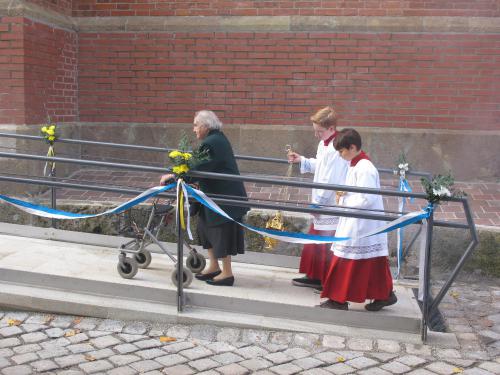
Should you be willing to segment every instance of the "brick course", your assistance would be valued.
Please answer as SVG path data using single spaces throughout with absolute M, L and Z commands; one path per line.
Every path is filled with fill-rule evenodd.
M 291 0 L 269 1 L 240 1 L 236 3 L 232 1 L 211 0 L 201 1 L 188 1 L 122 0 L 110 0 L 105 2 L 97 0 L 75 0 L 73 4 L 73 16 L 80 16 L 223 16 L 287 16 L 291 15 L 304 16 L 443 16 L 496 17 L 500 16 L 500 6 L 498 2 L 493 0 L 476 0 L 472 1 L 458 0 L 392 0 L 376 1 L 368 0 L 346 1 L 313 1 Z

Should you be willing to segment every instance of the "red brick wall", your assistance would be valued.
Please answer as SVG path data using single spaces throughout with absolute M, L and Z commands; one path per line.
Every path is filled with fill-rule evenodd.
M 490 35 L 369 34 L 294 33 L 212 33 L 198 34 L 146 33 L 90 34 L 80 34 L 79 49 L 79 109 L 81 121 L 153 122 L 190 122 L 194 111 L 206 107 L 216 110 L 227 123 L 305 124 L 310 113 L 327 104 L 334 104 L 343 116 L 343 124 L 381 127 L 497 130 L 500 111 L 498 60 L 500 48 L 500 36 Z
M 229 15 L 233 16 L 294 15 L 354 16 L 471 16 L 498 17 L 500 13 L 500 3 L 496 0 L 352 0 L 342 0 L 322 1 L 316 0 L 246 1 L 214 0 L 192 1 L 179 0 L 169 1 L 145 0 L 74 0 L 73 5 L 73 16 L 180 16 L 224 16 Z
M 77 33 L 55 28 L 26 19 L 24 28 L 25 42 L 25 70 L 26 106 L 26 124 L 45 122 L 48 114 L 53 121 L 64 122 L 77 120 L 78 105 L 77 100 Z
M 23 29 L 23 17 L 0 17 L 0 116 L 0 123 L 20 124 L 24 123 L 25 116 L 24 109 L 24 52 Z

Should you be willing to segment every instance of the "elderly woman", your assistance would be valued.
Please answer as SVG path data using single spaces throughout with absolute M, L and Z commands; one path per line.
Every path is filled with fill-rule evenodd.
M 208 249 L 209 265 L 203 272 L 194 276 L 198 279 L 205 281 L 211 285 L 231 286 L 235 283 L 231 265 L 231 256 L 244 253 L 244 237 L 242 227 L 220 215 L 203 206 L 200 212 L 198 220 L 197 233 L 203 248 Z M 193 129 L 197 139 L 201 141 L 200 150 L 208 152 L 208 160 L 201 162 L 192 169 L 194 170 L 239 175 L 239 171 L 230 142 L 221 130 L 222 123 L 213 111 L 203 110 L 196 113 L 193 124 Z M 246 192 L 242 182 L 225 180 L 200 178 L 198 180 L 201 190 L 208 195 L 213 194 L 220 194 L 247 198 Z M 221 205 L 222 209 L 230 216 L 237 221 L 241 221 L 249 208 Z M 163 184 L 174 176 L 169 174 L 162 176 L 160 183 Z M 218 259 L 222 259 L 222 271 L 219 265 Z M 194 178 L 190 178 L 191 183 Z

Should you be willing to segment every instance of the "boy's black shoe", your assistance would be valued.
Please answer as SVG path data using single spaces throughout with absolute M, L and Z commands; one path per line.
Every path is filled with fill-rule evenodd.
M 388 299 L 386 300 L 374 300 L 374 301 L 370 303 L 365 305 L 365 309 L 369 311 L 378 311 L 382 309 L 384 307 L 392 305 L 396 303 L 397 302 L 397 298 L 394 292 L 392 290 L 391 292 Z
M 328 299 L 327 301 L 320 303 L 321 304 L 316 307 L 333 309 L 342 310 L 348 310 L 348 302 L 340 303 L 333 300 Z
M 300 278 L 296 278 L 292 279 L 292 284 L 296 286 L 305 287 L 309 287 L 314 288 L 321 287 L 321 281 L 319 280 L 314 279 L 310 279 L 307 277 L 304 277 Z

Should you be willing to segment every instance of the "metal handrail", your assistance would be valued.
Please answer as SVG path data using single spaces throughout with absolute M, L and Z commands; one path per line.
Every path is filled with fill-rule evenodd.
M 136 145 L 105 142 L 85 140 L 58 138 L 57 142 L 72 144 L 92 145 L 99 146 L 117 148 L 146 151 L 159 152 L 168 152 L 173 150 L 173 148 L 165 148 L 152 146 Z M 245 160 L 266 162 L 284 164 L 289 164 L 288 160 L 284 159 L 243 155 L 236 154 L 235 159 Z M 43 141 L 46 139 L 41 136 L 37 136 L 0 132 L 0 137 L 23 139 L 38 141 Z M 426 172 L 412 171 L 411 170 L 406 172 L 407 175 L 411 175 L 430 178 L 430 174 Z M 377 168 L 380 173 L 394 174 L 394 170 L 387 168 Z
M 424 294 L 422 324 L 422 339 L 425 343 L 427 337 L 428 317 L 436 309 L 466 261 L 478 243 L 478 237 L 468 202 L 465 198 L 457 198 L 443 197 L 444 201 L 462 202 L 466 216 L 467 224 L 453 223 L 434 221 L 432 213 L 428 221 L 429 225 L 426 237 L 426 244 L 424 274 Z M 430 256 L 432 248 L 432 226 L 439 226 L 457 228 L 465 228 L 471 230 L 472 240 L 449 278 L 438 293 L 433 303 L 429 306 L 428 301 L 429 295 L 431 260 Z M 254 182 L 302 187 L 309 187 L 330 190 L 338 190 L 382 195 L 425 199 L 426 195 L 422 193 L 405 192 L 379 189 L 357 188 L 350 186 L 291 181 L 285 180 L 223 174 L 208 172 L 190 171 L 189 175 L 193 177 Z M 310 213 L 320 213 L 341 216 L 355 217 L 378 220 L 395 220 L 399 216 L 360 213 L 355 213 L 353 209 L 325 209 L 298 207 L 294 206 L 265 204 L 249 201 L 245 202 L 240 200 L 214 198 L 215 202 L 240 206 L 267 208 Z M 163 168 L 136 165 L 73 159 L 69 158 L 49 157 L 35 155 L 0 152 L 1 157 L 68 163 L 153 172 L 166 173 Z M 117 191 L 113 188 L 99 188 L 95 186 L 87 185 L 70 184 L 61 182 L 37 180 L 0 176 L 0 180 L 25 183 L 44 184 L 48 186 L 54 186 L 78 188 L 111 191 Z M 183 300 L 182 285 L 178 289 L 178 309 L 182 312 Z M 182 245 L 178 245 L 178 259 L 182 259 Z M 182 275 L 182 263 L 178 268 L 178 275 Z M 180 236 L 177 241 L 182 241 Z M 172 195 L 164 194 L 171 197 Z

